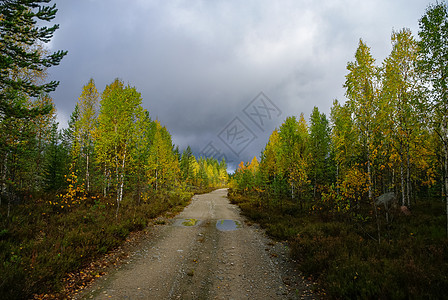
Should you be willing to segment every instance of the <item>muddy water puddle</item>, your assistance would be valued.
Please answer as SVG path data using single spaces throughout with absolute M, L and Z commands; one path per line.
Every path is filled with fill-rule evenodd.
M 233 231 L 242 228 L 242 225 L 240 221 L 228 219 L 221 219 L 216 221 L 216 226 L 217 230 L 222 231 Z M 198 219 L 191 218 L 187 218 L 185 219 L 178 219 L 174 220 L 173 225 L 173 226 L 184 227 L 195 227 L 203 223 L 203 221 Z M 206 225 L 210 223 L 208 222 L 207 221 Z
M 198 226 L 201 222 L 202 221 L 197 219 L 191 218 L 187 219 L 178 219 L 174 220 L 173 226 L 187 227 L 193 227 Z
M 236 220 L 224 219 L 220 220 L 218 220 L 216 224 L 216 228 L 220 231 L 233 231 L 241 228 L 242 226 L 240 222 Z

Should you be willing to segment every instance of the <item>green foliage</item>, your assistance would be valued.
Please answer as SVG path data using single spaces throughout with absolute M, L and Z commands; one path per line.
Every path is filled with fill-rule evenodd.
M 45 180 L 48 163 L 48 157 L 47 153 L 51 150 L 49 145 L 57 140 L 54 130 L 55 123 L 55 113 L 51 99 L 43 95 L 34 101 L 29 101 L 23 98 L 23 106 L 30 108 L 41 108 L 48 105 L 53 109 L 47 115 L 38 115 L 31 119 L 25 118 L 18 118 L 14 116 L 4 116 L 0 123 L 0 129 L 2 133 L 0 136 L 0 156 L 2 159 L 2 163 L 0 167 L 0 204 L 5 200 L 10 204 L 22 203 L 31 197 L 32 194 L 41 193 L 45 188 Z
M 142 99 L 136 89 L 117 79 L 99 94 L 92 79 L 84 86 L 66 129 L 58 133 L 53 101 L 45 94 L 56 89 L 58 82 L 45 83 L 47 68 L 58 64 L 67 52 L 61 51 L 49 54 L 42 44 L 50 41 L 58 25 L 49 28 L 39 26 L 44 22 L 53 20 L 57 11 L 56 5 L 44 6 L 50 0 L 32 1 L 4 0 L 0 5 L 0 67 L 0 160 L 0 260 L 0 294 L 3 300 L 29 298 L 35 293 L 42 293 L 60 288 L 65 273 L 78 269 L 97 256 L 105 253 L 122 242 L 131 231 L 140 230 L 148 225 L 149 220 L 168 210 L 175 211 L 187 204 L 193 193 L 227 185 L 228 178 L 225 161 L 219 162 L 214 159 L 195 158 L 189 149 L 181 158 L 178 149 L 174 147 L 169 131 L 157 121 L 151 121 L 148 112 L 141 107 Z
M 247 163 L 241 162 L 230 183 L 232 200 L 239 205 L 247 216 L 261 224 L 273 236 L 290 241 L 293 253 L 300 261 L 302 271 L 319 279 L 332 296 L 338 298 L 441 298 L 447 287 L 447 255 L 446 231 L 443 227 L 442 204 L 432 199 L 444 197 L 448 216 L 448 122 L 447 73 L 448 16 L 446 3 L 429 5 L 420 22 L 419 41 L 406 29 L 391 32 L 392 51 L 380 67 L 376 65 L 369 47 L 360 39 L 353 61 L 348 63 L 345 85 L 347 102 L 334 101 L 329 119 L 315 107 L 307 124 L 303 115 L 289 117 L 274 131 L 260 156 Z M 174 209 L 185 204 L 193 193 L 226 186 L 228 181 L 226 162 L 210 158 L 196 158 L 189 147 L 180 154 L 166 128 L 141 107 L 142 99 L 137 90 L 117 79 L 104 89 L 98 108 L 99 95 L 92 78 L 84 87 L 67 127 L 62 133 L 57 131 L 54 108 L 51 99 L 41 92 L 54 91 L 58 82 L 45 83 L 46 68 L 58 64 L 66 53 L 61 51 L 48 55 L 39 43 L 49 41 L 58 26 L 39 28 L 37 21 L 52 21 L 56 12 L 55 6 L 42 6 L 49 1 L 26 1 L 6 0 L 0 6 L 1 53 L 0 58 L 0 160 L 0 260 L 0 294 L 6 298 L 29 297 L 35 292 L 42 292 L 46 286 L 58 286 L 64 273 L 79 267 L 90 259 L 118 245 L 131 231 L 143 229 L 151 218 L 168 209 Z M 374 203 L 384 193 L 391 193 L 396 197 L 387 205 Z M 406 217 L 398 212 L 397 202 L 412 208 L 412 215 Z
M 144 119 L 144 111 L 141 105 L 141 96 L 134 87 L 126 86 L 120 80 L 116 79 L 113 83 L 106 87 L 102 95 L 100 112 L 98 116 L 98 125 L 95 129 L 94 134 L 97 157 L 97 163 L 103 172 L 103 188 L 105 192 L 108 186 L 112 188 L 116 191 L 117 213 L 118 214 L 120 202 L 122 201 L 127 179 L 132 172 L 132 165 L 133 155 L 136 149 L 135 145 L 139 136 L 137 132 L 139 121 Z
M 206 158 L 200 157 L 197 161 L 194 156 L 190 156 L 189 160 L 190 170 L 190 175 L 191 181 L 187 181 L 187 184 L 193 184 L 194 188 L 204 189 L 208 189 L 214 187 L 225 187 L 228 180 L 227 165 L 224 159 L 220 162 L 214 158 Z
M 419 34 L 420 38 L 419 45 L 419 52 L 417 65 L 420 74 L 425 83 L 425 91 L 422 105 L 428 108 L 423 109 L 426 121 L 431 125 L 431 129 L 438 134 L 438 142 L 442 149 L 443 155 L 439 155 L 441 162 L 443 165 L 442 177 L 444 177 L 443 187 L 446 204 L 447 222 L 447 237 L 448 235 L 448 79 L 448 47 L 446 46 L 448 42 L 448 8 L 446 3 L 437 3 L 428 7 L 426 12 L 419 22 L 420 28 Z M 433 152 L 437 153 L 437 150 Z
M 47 146 L 50 142 L 52 127 L 55 123 L 55 113 L 53 103 L 46 93 L 54 91 L 59 82 L 54 81 L 45 84 L 47 75 L 46 70 L 50 67 L 58 64 L 67 52 L 61 51 L 50 54 L 44 49 L 43 44 L 50 41 L 58 25 L 50 27 L 41 26 L 44 22 L 51 21 L 55 16 L 57 10 L 54 6 L 44 6 L 50 1 L 27 1 L 7 0 L 0 3 L 0 49 L 0 129 L 2 133 L 0 137 L 0 156 L 2 163 L 0 167 L 0 204 L 7 200 L 9 205 L 26 202 L 33 194 L 40 193 L 44 190 L 46 180 Z
M 48 203 L 50 201 L 42 201 L 37 204 L 14 206 L 8 218 L 5 206 L 0 207 L 0 258 L 2 262 L 0 266 L 0 293 L 3 299 L 17 299 L 30 298 L 35 294 L 54 292 L 61 288 L 62 280 L 67 273 L 75 271 L 100 255 L 105 253 L 117 246 L 127 237 L 130 232 L 143 229 L 155 218 L 168 210 L 176 210 L 186 205 L 189 201 L 191 194 L 187 193 L 182 194 L 176 193 L 169 196 L 152 199 L 151 203 L 137 203 L 131 198 L 125 198 L 122 203 L 123 209 L 118 219 L 115 219 L 116 204 L 114 200 L 109 198 L 88 198 L 80 205 L 70 210 L 61 210 Z
M 60 141 L 61 139 L 60 134 L 57 129 L 57 125 L 56 123 L 52 125 L 49 141 L 45 154 L 45 167 L 44 180 L 45 190 L 50 191 L 57 191 L 64 187 L 64 176 L 66 173 L 66 166 L 68 163 L 68 151 Z
M 178 158 L 173 151 L 173 145 L 171 140 L 171 136 L 164 126 L 163 128 L 157 120 L 155 122 L 155 129 L 153 139 L 149 151 L 150 154 L 146 166 L 147 177 L 149 178 L 149 183 L 156 192 L 160 189 L 166 189 L 171 186 L 175 185 L 176 181 L 179 176 L 179 163 Z
M 281 239 L 288 239 L 303 271 L 321 281 L 329 294 L 336 298 L 440 298 L 448 285 L 445 274 L 448 267 L 444 259 L 447 255 L 447 229 L 443 225 L 443 217 L 439 212 L 444 211 L 448 220 L 448 123 L 447 73 L 448 10 L 445 2 L 429 6 L 420 23 L 419 41 L 415 39 L 409 29 L 393 31 L 391 36 L 392 50 L 381 66 L 377 66 L 368 46 L 361 39 L 356 50 L 354 60 L 348 63 L 345 85 L 347 101 L 343 103 L 334 100 L 329 120 L 314 107 L 308 127 L 302 118 L 288 117 L 278 130 L 274 131 L 261 155 L 260 167 L 249 170 L 251 164 L 242 162 L 231 180 L 232 200 L 239 205 L 247 216 L 260 223 L 268 233 Z M 392 195 L 387 202 L 381 202 L 382 195 Z M 445 208 L 441 203 L 437 198 L 445 199 Z M 438 258 L 441 265 L 435 262 L 434 257 Z
M 67 129 L 58 133 L 54 110 L 48 115 L 40 115 L 31 120 L 9 116 L 5 117 L 0 124 L 3 133 L 0 138 L 5 144 L 0 149 L 3 164 L 0 169 L 1 199 L 8 199 L 8 203 L 0 202 L 0 259 L 5 262 L 0 266 L 0 293 L 4 299 L 29 298 L 35 293 L 43 293 L 61 288 L 62 280 L 66 273 L 83 267 L 87 262 L 119 245 L 132 231 L 145 229 L 150 220 L 168 210 L 175 212 L 188 203 L 192 195 L 216 187 L 224 187 L 227 183 L 226 161 L 219 162 L 215 159 L 196 159 L 190 151 L 184 157 L 182 174 L 179 170 L 179 152 L 173 147 L 170 132 L 157 121 L 151 121 L 148 112 L 141 107 L 141 96 L 135 89 L 116 80 L 102 92 L 99 110 L 97 110 L 98 93 L 92 79 L 85 86 L 72 114 Z M 28 107 L 42 107 L 48 104 L 52 107 L 51 98 L 41 97 L 35 101 L 21 100 Z
M 309 144 L 311 157 L 309 174 L 310 173 L 312 180 L 314 199 L 318 196 L 323 187 L 334 181 L 334 180 L 329 167 L 333 163 L 330 159 L 330 134 L 331 132 L 328 121 L 325 114 L 319 112 L 318 108 L 314 107 L 313 111 L 310 118 L 309 140 Z
M 29 110 L 16 101 L 21 95 L 25 95 L 33 97 L 55 90 L 59 82 L 54 81 L 42 84 L 36 84 L 34 75 L 30 77 L 22 76 L 15 76 L 22 72 L 28 70 L 36 72 L 42 72 L 47 68 L 59 64 L 62 58 L 66 55 L 67 51 L 59 51 L 45 56 L 39 48 L 40 43 L 45 43 L 50 41 L 54 33 L 59 28 L 58 24 L 51 27 L 38 27 L 38 22 L 48 22 L 55 18 L 57 10 L 55 5 L 51 6 L 42 5 L 42 3 L 48 3 L 48 0 L 34 0 L 30 1 L 6 0 L 0 6 L 0 28 L 1 38 L 0 73 L 0 110 L 3 115 L 21 117 L 39 114 L 47 112 L 52 108 L 47 107 L 43 109 L 35 108 Z
M 310 163 L 309 142 L 309 134 L 306 122 L 302 113 L 298 121 L 295 117 L 288 117 L 278 130 L 275 130 L 270 137 L 269 141 L 261 155 L 261 162 L 254 158 L 250 164 L 245 164 L 241 162 L 237 169 L 233 178 L 232 186 L 244 193 L 256 193 L 264 200 L 269 202 L 265 205 L 275 204 L 281 207 L 283 202 L 282 200 L 285 195 L 289 195 L 290 199 L 296 199 L 301 206 L 305 204 L 304 199 L 306 199 L 310 181 L 307 171 Z M 263 205 L 263 201 L 259 201 L 259 205 Z
M 94 156 L 93 158 L 94 142 L 93 135 L 96 125 L 97 109 L 99 94 L 92 78 L 88 83 L 84 87 L 81 95 L 78 100 L 77 107 L 79 116 L 73 125 L 73 132 L 71 153 L 72 159 L 77 175 L 81 178 L 85 185 L 87 191 L 90 191 L 92 174 L 94 170 L 93 165 Z
M 312 209 L 354 214 L 377 223 L 377 240 L 381 240 L 381 221 L 378 217 L 377 197 L 388 192 L 394 192 L 396 202 L 411 207 L 419 196 L 426 196 L 423 191 L 433 191 L 435 186 L 439 186 L 443 197 L 447 196 L 448 150 L 445 138 L 448 132 L 446 103 L 442 90 L 435 87 L 435 80 L 443 75 L 442 56 L 437 56 L 446 51 L 445 43 L 441 42 L 445 36 L 447 17 L 445 5 L 429 6 L 427 13 L 420 21 L 422 41 L 417 42 L 408 29 L 394 31 L 391 36 L 392 48 L 390 56 L 386 58 L 381 68 L 376 65 L 370 49 L 361 39 L 355 53 L 354 61 L 348 63 L 345 85 L 347 100 L 343 105 L 335 100 L 331 109 L 331 122 L 315 107 L 310 117 L 309 128 L 303 117 L 288 117 L 278 130 L 274 130 L 262 154 L 257 171 L 248 171 L 249 164 L 241 163 L 233 178 L 231 186 L 245 194 L 258 195 L 258 205 L 282 207 L 286 197 L 296 200 L 299 207 L 305 211 Z M 360 216 L 357 212 L 360 205 L 371 205 L 375 216 Z M 423 92 L 426 88 L 431 88 L 427 95 Z M 434 66 L 437 60 L 439 67 Z
M 338 214 L 328 214 L 323 211 L 311 214 L 289 209 L 283 210 L 259 207 L 251 196 L 244 196 L 230 189 L 229 194 L 231 202 L 239 205 L 245 215 L 252 221 L 258 222 L 273 237 L 280 240 L 288 239 L 292 256 L 298 260 L 301 272 L 314 278 L 331 298 L 390 298 L 394 299 L 413 298 L 444 298 L 444 292 L 448 287 L 448 280 L 445 274 L 448 270 L 448 265 L 444 262 L 448 257 L 448 243 L 442 231 L 444 219 L 440 213 L 441 203 L 421 203 L 413 208 L 414 217 L 397 216 L 396 220 L 387 231 L 388 240 L 380 244 L 372 238 L 376 229 L 373 223 L 356 221 L 352 218 L 340 218 Z M 362 215 L 366 214 L 371 207 L 367 206 L 358 212 Z
M 182 153 L 181 156 L 180 163 L 181 177 L 183 181 L 187 184 L 192 184 L 194 177 L 194 172 L 193 167 L 194 169 L 193 161 L 194 157 L 191 149 L 189 145 Z

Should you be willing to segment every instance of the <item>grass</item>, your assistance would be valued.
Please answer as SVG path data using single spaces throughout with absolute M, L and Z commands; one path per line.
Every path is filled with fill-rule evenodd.
M 48 203 L 50 199 L 41 200 L 31 204 L 12 206 L 9 217 L 7 215 L 7 206 L 0 206 L 0 294 L 2 299 L 30 299 L 33 295 L 58 292 L 63 288 L 63 279 L 66 274 L 78 270 L 96 258 L 115 248 L 123 242 L 131 232 L 144 229 L 152 219 L 167 211 L 179 211 L 186 205 L 191 197 L 192 193 L 171 193 L 167 195 L 159 195 L 148 202 L 138 204 L 131 199 L 124 199 L 121 204 L 119 216 L 115 217 L 116 206 L 114 200 L 108 198 L 88 199 L 82 204 L 69 210 L 54 207 Z
M 448 288 L 448 240 L 446 236 L 446 220 L 443 203 L 438 200 L 417 202 L 412 208 L 412 216 L 404 216 L 395 211 L 393 223 L 387 224 L 384 215 L 380 211 L 381 243 L 374 239 L 377 235 L 376 226 L 373 216 L 368 220 L 359 220 L 350 215 L 343 215 L 325 211 L 316 212 L 289 208 L 287 203 L 282 210 L 275 208 L 259 207 L 252 197 L 229 193 L 232 202 L 239 205 L 246 216 L 261 225 L 274 238 L 288 241 L 292 255 L 299 263 L 300 270 L 307 276 L 313 277 L 331 298 L 392 299 L 415 298 L 420 299 L 445 299 Z M 367 208 L 357 213 L 368 215 L 373 213 Z

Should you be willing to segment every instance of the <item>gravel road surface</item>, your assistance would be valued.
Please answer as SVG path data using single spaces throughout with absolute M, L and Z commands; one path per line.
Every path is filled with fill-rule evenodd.
M 121 266 L 111 271 L 105 276 L 96 280 L 92 286 L 79 297 L 86 299 L 295 299 L 315 299 L 309 290 L 311 285 L 302 279 L 295 269 L 295 265 L 288 257 L 288 250 L 285 244 L 271 241 L 257 225 L 246 222 L 238 207 L 229 203 L 226 189 L 220 189 L 210 193 L 194 196 L 191 203 L 178 215 L 163 225 L 155 226 L 151 233 Z

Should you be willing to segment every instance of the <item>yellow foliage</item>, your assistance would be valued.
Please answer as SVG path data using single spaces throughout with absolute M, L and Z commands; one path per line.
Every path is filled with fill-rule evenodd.
M 350 199 L 356 201 L 360 201 L 365 194 L 367 193 L 369 188 L 368 183 L 368 174 L 357 166 L 356 166 L 348 170 L 343 182 L 340 186 L 342 194 L 345 198 Z
M 49 205 L 57 206 L 61 208 L 68 207 L 68 208 L 74 205 L 80 204 L 82 200 L 87 200 L 85 187 L 84 183 L 78 184 L 76 173 L 72 171 L 68 176 L 66 175 L 64 176 L 69 184 L 66 193 L 57 195 L 58 201 L 53 202 L 49 201 Z M 73 164 L 72 167 L 73 169 Z
M 254 157 L 248 166 L 247 169 L 253 173 L 254 174 L 258 171 L 259 165 L 258 159 L 257 159 L 255 155 Z

